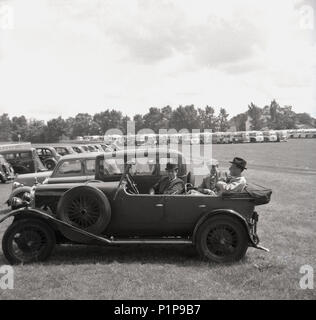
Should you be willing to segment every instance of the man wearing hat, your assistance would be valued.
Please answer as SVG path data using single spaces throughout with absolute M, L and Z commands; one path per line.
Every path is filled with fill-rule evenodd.
M 184 183 L 181 179 L 177 177 L 178 171 L 178 167 L 176 164 L 168 163 L 167 164 L 165 169 L 168 175 L 163 177 L 150 189 L 149 194 L 168 194 L 172 195 L 177 194 L 182 194 L 184 191 Z
M 230 163 L 232 164 L 231 165 L 229 169 L 230 173 L 230 177 L 229 175 L 224 181 L 218 181 L 216 185 L 219 194 L 223 192 L 239 192 L 243 191 L 243 190 L 246 185 L 246 179 L 241 174 L 246 168 L 247 163 L 244 159 L 237 157 L 235 157 Z
M 216 187 L 216 183 L 218 182 L 219 172 L 218 166 L 218 162 L 216 159 L 212 159 L 208 161 L 207 160 L 206 164 L 210 172 L 208 176 L 204 178 L 201 184 L 198 188 L 198 192 L 209 195 L 215 195 Z

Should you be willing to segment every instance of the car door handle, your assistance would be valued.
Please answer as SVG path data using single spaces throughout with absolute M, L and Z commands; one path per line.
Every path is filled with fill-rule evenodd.
M 205 208 L 207 206 L 205 205 L 200 205 L 197 207 L 201 208 Z
M 159 203 L 159 204 L 154 205 L 157 207 L 163 207 L 165 205 Z

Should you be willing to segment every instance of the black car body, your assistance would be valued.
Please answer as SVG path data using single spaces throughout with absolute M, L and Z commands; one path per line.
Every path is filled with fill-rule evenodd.
M 55 167 L 58 161 L 61 157 L 61 156 L 55 149 L 55 148 L 48 146 L 42 146 L 36 145 L 35 148 L 40 159 L 44 165 L 48 170 L 53 170 Z
M 12 167 L 5 159 L 1 154 L 0 157 L 0 182 L 3 183 L 13 180 L 15 177 L 14 169 Z
M 38 156 L 37 151 L 33 148 L 19 148 L 17 149 L 1 150 L 0 153 L 5 158 L 7 162 L 9 162 L 13 168 L 16 174 L 24 174 L 37 172 L 46 171 L 46 169 Z

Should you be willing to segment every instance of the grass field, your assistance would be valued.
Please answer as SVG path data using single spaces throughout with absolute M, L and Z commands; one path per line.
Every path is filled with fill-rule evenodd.
M 47 263 L 21 266 L 15 266 L 14 290 L 0 290 L 0 299 L 316 299 L 316 289 L 300 290 L 299 281 L 302 276 L 299 272 L 301 265 L 311 265 L 316 271 L 316 180 L 316 140 L 292 140 L 286 143 L 239 145 L 217 145 L 213 147 L 213 156 L 221 161 L 221 166 L 227 166 L 227 161 L 238 155 L 248 160 L 248 169 L 245 175 L 249 181 L 271 187 L 273 191 L 272 200 L 268 205 L 257 207 L 259 218 L 258 232 L 262 245 L 271 249 L 269 253 L 250 248 L 245 258 L 237 263 L 224 265 L 202 262 L 192 246 L 136 246 L 106 247 L 65 246 L 57 248 L 51 259 Z M 0 204 L 5 201 L 11 188 L 9 184 L 0 186 Z M 10 222 L 7 221 L 0 226 L 0 238 Z M 0 265 L 6 264 L 0 248 Z

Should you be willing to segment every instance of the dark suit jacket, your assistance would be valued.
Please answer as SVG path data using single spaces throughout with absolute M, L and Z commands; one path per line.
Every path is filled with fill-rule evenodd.
M 166 177 L 162 177 L 153 187 L 153 190 L 154 188 L 156 194 L 180 194 L 184 192 L 184 182 L 179 178 L 173 179 L 175 180 L 170 181 L 168 176 L 164 176 Z

